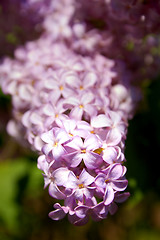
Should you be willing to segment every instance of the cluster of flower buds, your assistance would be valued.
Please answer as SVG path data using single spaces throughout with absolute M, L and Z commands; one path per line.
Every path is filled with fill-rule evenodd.
M 25 47 L 19 47 L 15 52 L 15 59 L 5 58 L 0 68 L 0 80 L 3 92 L 12 96 L 13 110 L 13 119 L 9 123 L 7 129 L 10 134 L 23 143 L 22 136 L 27 140 L 31 147 L 39 153 L 38 162 L 38 168 L 42 170 L 46 188 L 48 185 L 49 195 L 58 200 L 63 200 L 64 205 L 54 204 L 55 209 L 48 215 L 55 220 L 62 219 L 67 214 L 70 222 L 76 225 L 82 225 L 88 222 L 90 215 L 94 221 L 98 221 L 107 217 L 109 211 L 112 215 L 117 209 L 117 203 L 125 201 L 129 195 L 125 190 L 128 182 L 125 177 L 126 168 L 123 164 L 125 161 L 124 150 L 127 131 L 128 121 L 133 115 L 137 93 L 130 85 L 130 80 L 125 76 L 129 75 L 124 64 L 118 65 L 115 53 L 119 54 L 115 42 L 118 32 L 112 33 L 111 24 L 115 26 L 120 16 L 123 23 L 121 29 L 125 36 L 133 32 L 129 25 L 135 28 L 135 22 L 146 20 L 136 10 L 139 5 L 141 10 L 143 5 L 138 1 L 134 1 L 130 6 L 127 0 L 120 2 L 113 0 L 90 1 L 60 0 L 28 0 L 24 5 L 26 9 L 32 7 L 44 18 L 42 24 L 45 31 L 38 40 L 25 43 Z M 128 12 L 124 11 L 128 5 Z M 90 2 L 94 5 L 91 9 Z

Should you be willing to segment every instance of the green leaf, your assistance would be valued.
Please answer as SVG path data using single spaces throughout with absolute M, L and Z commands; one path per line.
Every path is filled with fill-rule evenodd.
M 16 200 L 16 197 L 18 193 L 18 181 L 25 175 L 26 175 L 29 168 L 29 162 L 26 161 L 26 159 L 20 159 L 15 161 L 11 161 L 13 160 L 2 162 L 0 164 L 0 219 L 5 226 L 9 229 L 12 230 L 16 230 L 18 227 L 18 216 L 20 209 L 20 207 Z

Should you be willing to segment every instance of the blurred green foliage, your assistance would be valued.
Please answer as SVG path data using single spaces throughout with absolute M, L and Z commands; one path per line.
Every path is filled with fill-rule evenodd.
M 21 159 L 11 160 L 5 160 L 5 162 L 1 162 L 0 165 L 0 194 L 1 198 L 0 203 L 0 220 L 1 224 L 6 226 L 7 228 L 8 229 L 14 232 L 17 232 L 19 228 L 18 218 L 21 210 L 20 200 L 24 193 L 25 194 L 29 194 L 33 193 L 35 197 L 37 194 L 37 190 L 39 194 L 40 188 L 40 187 L 44 186 L 40 183 L 42 183 L 42 177 L 40 172 L 33 163 L 31 164 L 27 159 L 19 158 Z

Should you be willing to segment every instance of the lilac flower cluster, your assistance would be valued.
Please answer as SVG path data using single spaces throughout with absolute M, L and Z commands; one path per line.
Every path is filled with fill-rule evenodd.
M 51 219 L 60 219 L 68 213 L 70 222 L 78 225 L 86 223 L 90 214 L 96 220 L 104 219 L 107 215 L 109 210 L 112 214 L 117 208 L 115 202 L 120 202 L 128 197 L 128 193 L 121 193 L 127 186 L 127 181 L 125 177 L 126 168 L 122 165 L 124 161 L 124 141 L 126 137 L 127 125 L 128 119 L 132 112 L 133 108 L 132 100 L 128 90 L 121 84 L 115 81 L 117 73 L 112 70 L 115 62 L 97 53 L 94 57 L 83 57 L 72 52 L 63 45 L 59 43 L 53 43 L 51 39 L 42 38 L 26 44 L 25 48 L 18 48 L 15 53 L 15 60 L 6 58 L 1 68 L 2 88 L 5 93 L 12 95 L 13 109 L 14 120 L 11 120 L 8 125 L 8 132 L 21 140 L 22 132 L 25 134 L 28 141 L 35 150 L 39 151 L 38 166 L 44 172 L 45 186 L 49 185 L 49 192 L 52 197 L 58 199 L 64 199 L 64 206 L 55 203 L 56 210 L 50 213 Z
M 44 20 L 42 24 L 46 34 L 49 34 L 54 40 L 58 41 L 63 40 L 70 48 L 79 53 L 85 55 L 94 55 L 95 52 L 99 52 L 105 56 L 115 60 L 118 74 L 121 75 L 121 81 L 135 83 L 146 79 L 155 77 L 158 72 L 159 74 L 160 55 L 158 50 L 160 45 L 159 35 L 160 17 L 160 4 L 159 0 L 152 1 L 150 0 L 145 1 L 137 0 L 94 0 L 88 1 L 82 0 L 78 1 L 72 0 L 49 1 L 33 0 L 28 0 L 32 6 L 34 6 L 44 18 Z M 55 23 L 53 27 L 53 22 Z
M 115 57 L 125 53 L 122 42 L 118 40 L 119 34 L 123 34 L 125 40 L 131 38 L 135 41 L 142 41 L 137 32 L 143 28 L 142 35 L 148 34 L 150 29 L 155 30 L 160 18 L 157 18 L 159 5 L 148 3 L 152 8 L 147 8 L 139 1 L 127 1 L 103 0 L 97 1 L 53 0 L 28 0 L 24 5 L 25 9 L 32 7 L 43 19 L 42 24 L 44 31 L 41 37 L 35 41 L 27 42 L 25 47 L 16 48 L 14 60 L 6 57 L 0 67 L 0 81 L 3 92 L 12 96 L 13 112 L 13 118 L 9 123 L 7 127 L 9 133 L 20 141 L 26 144 L 25 138 L 32 148 L 39 153 L 38 162 L 38 168 L 42 170 L 46 188 L 48 185 L 49 195 L 58 200 L 63 200 L 64 205 L 54 204 L 55 209 L 48 215 L 55 220 L 62 219 L 67 214 L 70 222 L 76 225 L 82 225 L 88 222 L 90 216 L 96 221 L 106 218 L 108 213 L 113 214 L 117 209 L 117 204 L 126 200 L 130 194 L 125 191 L 128 182 L 125 177 L 126 168 L 123 164 L 125 160 L 124 151 L 128 122 L 133 115 L 137 99 L 139 95 L 135 87 L 131 86 L 132 75 L 125 62 L 128 57 L 119 58 Z M 151 9 L 157 7 L 157 11 L 154 20 Z M 144 30 L 146 16 L 150 19 Z M 117 23 L 120 19 L 122 26 L 117 28 Z M 140 27 L 135 27 L 138 22 Z M 93 8 L 89 7 L 92 2 Z

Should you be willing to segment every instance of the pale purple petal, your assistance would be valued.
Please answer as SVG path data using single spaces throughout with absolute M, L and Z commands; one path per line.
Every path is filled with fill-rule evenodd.
M 42 124 L 42 120 L 41 116 L 37 113 L 36 112 L 32 112 L 30 116 L 30 122 L 36 125 L 41 125 Z
M 92 218 L 96 221 L 99 221 L 107 217 L 108 211 L 108 206 L 105 206 L 103 202 L 101 202 L 97 204 L 93 207 L 92 206 L 92 210 L 91 214 Z
M 70 120 L 63 121 L 63 125 L 65 129 L 68 133 L 71 133 L 75 130 L 76 126 L 76 121 L 72 119 L 68 119 Z
M 109 207 L 109 213 L 112 215 L 114 215 L 118 209 L 117 203 L 116 205 L 113 201 Z
M 117 179 L 121 177 L 123 173 L 123 166 L 120 164 L 114 164 L 111 168 L 109 173 L 108 176 L 110 179 Z
M 84 110 L 84 108 L 79 106 L 77 106 L 73 108 L 70 113 L 70 117 L 74 119 L 81 120 Z
M 103 160 L 109 164 L 112 164 L 113 162 L 117 157 L 117 152 L 115 148 L 113 147 L 106 147 L 105 151 L 104 149 L 103 152 Z
M 117 191 L 123 191 L 127 188 L 128 182 L 127 180 L 114 180 L 111 184 L 112 188 Z
M 86 200 L 86 202 L 89 198 L 90 200 L 93 196 L 95 187 L 87 187 L 86 189 L 86 186 L 83 190 L 83 196 L 84 194 L 82 201 L 83 199 L 84 201 L 84 195 Z
M 77 136 L 84 138 L 85 138 L 90 134 L 87 130 L 83 129 L 77 129 L 75 130 L 74 131 L 74 135 Z
M 88 206 L 82 205 L 83 206 L 79 206 L 75 208 L 75 212 L 78 217 L 81 218 L 82 218 L 86 217 L 87 213 L 87 212 L 89 208 Z
M 130 193 L 128 192 L 124 192 L 126 193 L 120 193 L 115 195 L 115 202 L 120 203 L 121 203 L 127 200 L 130 195 Z
M 93 101 L 94 99 L 94 94 L 90 93 L 92 92 L 88 92 L 84 94 L 83 93 L 81 100 L 83 105 L 84 104 L 85 105 Z
M 59 209 L 55 210 L 51 212 L 50 212 L 48 216 L 53 220 L 60 220 L 64 218 L 66 214 L 63 209 Z
M 127 170 L 127 169 L 124 165 L 123 167 L 123 172 L 122 176 L 124 176 L 126 174 Z
M 114 111 L 110 111 L 109 114 L 110 117 L 112 121 L 114 126 L 118 124 L 121 120 L 121 117 L 119 113 L 118 115 L 118 113 Z
M 66 104 L 69 105 L 67 104 L 74 106 L 76 106 L 80 104 L 80 102 L 78 98 L 74 97 L 68 97 L 70 98 L 66 99 L 64 103 L 65 103 L 66 106 Z
M 53 143 L 55 139 L 53 132 L 53 129 L 49 131 L 45 133 L 44 132 L 41 136 L 41 139 L 46 143 Z
M 76 74 L 70 73 L 71 74 L 67 74 L 65 78 L 66 83 L 71 87 L 74 88 L 72 87 L 77 88 L 79 87 L 81 82 Z
M 102 173 L 98 174 L 98 175 L 95 180 L 95 184 L 100 187 L 102 188 L 106 188 L 106 182 L 105 184 L 106 175 Z
M 78 200 L 82 202 L 85 194 L 85 188 L 77 188 L 74 194 L 76 200 Z M 90 196 L 90 195 L 89 194 L 89 196 Z
M 86 224 L 89 220 L 89 216 L 87 214 L 87 216 L 83 218 L 80 218 L 75 214 L 71 215 L 68 215 L 68 218 L 71 223 L 77 226 L 81 226 Z
M 51 150 L 53 149 L 53 145 L 49 144 L 45 144 L 42 148 L 42 152 L 46 155 L 48 155 Z
M 84 168 L 79 176 L 79 179 L 80 183 L 85 184 L 83 185 L 87 186 L 94 182 L 95 178 L 88 173 Z
M 63 144 L 64 143 L 70 139 L 66 131 L 62 129 L 61 128 L 58 132 L 57 130 L 56 139 L 59 143 L 59 144 Z
M 30 101 L 34 92 L 34 89 L 31 87 L 33 86 L 22 84 L 20 85 L 18 91 L 19 89 L 19 96 L 20 96 L 22 100 L 29 101 Z
M 68 176 L 70 172 L 70 170 L 68 170 L 68 168 L 61 167 L 57 169 L 52 173 L 52 176 L 54 180 L 55 183 L 59 186 L 63 186 L 68 180 Z
M 85 121 L 78 121 L 77 124 L 77 128 L 79 129 L 83 129 L 87 131 L 90 131 L 91 129 L 91 127 L 89 123 Z
M 76 152 L 71 152 L 73 153 L 65 154 L 63 157 L 68 163 L 71 167 L 77 167 L 80 163 L 82 160 L 82 154 L 80 154 Z
M 121 134 L 117 128 L 112 128 L 112 130 L 111 128 L 107 134 L 106 138 L 106 142 L 108 145 L 109 146 L 116 146 L 121 140 L 122 139 L 122 135 Z
M 84 106 L 84 110 L 91 118 L 91 116 L 95 116 L 97 114 L 97 110 L 96 107 L 91 104 L 87 104 Z
M 103 114 L 99 114 L 99 115 L 92 118 L 91 119 L 91 126 L 95 128 L 110 127 L 111 125 L 111 121 L 107 116 Z
M 45 80 L 44 83 L 44 87 L 48 89 L 59 90 L 57 80 L 56 82 L 53 78 L 49 78 Z
M 114 192 L 112 188 L 113 187 L 107 186 L 106 189 L 104 196 L 104 205 L 108 205 L 113 201 L 114 197 Z
M 67 188 L 69 188 L 73 189 L 77 188 L 78 184 L 78 179 L 72 171 L 71 170 L 68 176 L 68 178 L 66 182 L 64 182 L 64 186 Z
M 73 149 L 77 150 L 81 150 L 81 147 L 82 149 L 84 145 L 82 139 L 78 136 L 77 136 L 73 138 L 74 139 L 65 145 L 66 146 L 67 146 Z
M 85 154 L 83 154 L 83 159 L 85 164 L 88 169 L 93 169 L 97 168 L 97 167 L 102 161 L 102 157 L 99 155 L 93 152 L 88 152 Z
M 59 158 L 63 158 L 62 157 L 66 152 L 63 146 L 59 144 L 57 145 L 52 147 L 51 151 L 53 156 L 55 160 L 58 160 Z
M 86 148 L 88 150 L 94 150 L 101 147 L 101 145 L 102 145 L 100 141 L 96 136 L 92 134 L 92 135 L 89 136 L 85 139 L 84 144 L 84 148 Z
M 36 150 L 41 151 L 42 149 L 43 144 L 44 144 L 40 137 L 41 136 L 36 136 L 34 139 L 34 144 L 33 144 Z
M 49 176 L 45 174 L 42 174 L 44 178 L 44 190 L 51 182 L 51 180 Z
M 90 87 L 94 86 L 94 85 L 98 79 L 97 80 L 97 75 L 93 72 L 89 72 L 85 75 L 84 80 L 84 87 L 85 89 Z
M 45 104 L 42 110 L 44 114 L 48 116 L 53 116 L 51 117 L 55 118 L 55 112 L 53 106 L 50 104 Z
M 38 158 L 37 163 L 37 167 L 43 171 L 45 172 L 48 171 L 48 163 L 47 163 L 45 155 L 40 155 Z
M 49 193 L 53 198 L 60 199 L 65 199 L 65 197 L 66 197 L 64 193 L 60 191 L 60 190 L 57 186 L 57 185 L 52 182 L 51 182 L 49 186 L 49 190 L 48 188 L 49 192 Z
M 49 213 L 49 217 L 53 219 L 54 220 L 59 220 L 64 218 L 68 211 L 68 208 L 66 207 L 61 207 L 60 204 L 57 203 L 53 206 L 57 209 Z
M 23 114 L 22 118 L 22 122 L 25 127 L 29 127 L 30 125 L 30 118 L 29 120 L 31 112 L 32 111 L 27 111 Z

